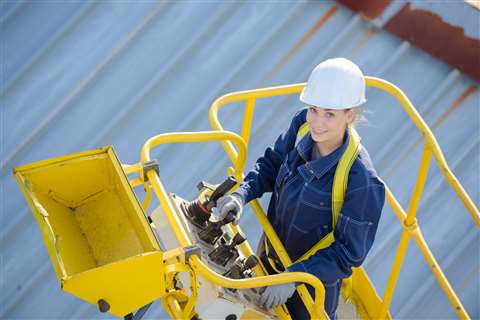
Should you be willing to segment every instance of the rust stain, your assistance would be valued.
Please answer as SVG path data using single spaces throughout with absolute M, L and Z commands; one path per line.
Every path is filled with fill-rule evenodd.
M 385 24 L 384 29 L 411 43 L 415 46 L 444 61 L 448 64 L 479 81 L 480 81 L 480 40 L 467 37 L 461 27 L 453 26 L 447 23 L 437 14 L 421 9 L 410 9 L 410 3 L 407 3 Z
M 474 93 L 476 92 L 477 88 L 475 85 L 472 85 L 466 89 L 452 104 L 435 122 L 431 127 L 431 129 L 435 129 L 436 128 L 456 109 L 461 106 L 461 105 L 466 99 L 468 97 Z
M 371 28 L 365 32 L 360 40 L 355 46 L 352 50 L 351 55 L 353 55 L 367 44 L 367 43 L 373 36 L 377 34 L 377 32 L 375 29 Z
M 474 93 L 477 89 L 476 85 L 472 85 L 465 90 L 450 106 L 431 126 L 432 131 L 437 128 L 440 124 L 444 122 L 447 118 L 453 111 L 461 106 L 465 99 Z M 383 178 L 388 179 L 398 168 L 418 147 L 423 140 L 417 140 L 403 155 L 402 157 L 398 158 L 392 167 L 386 174 Z
M 347 7 L 351 10 L 358 12 L 363 16 L 369 19 L 374 19 L 383 13 L 386 7 L 388 7 L 391 1 L 389 0 L 336 0 L 340 3 Z
M 306 33 L 288 52 L 272 69 L 260 82 L 262 84 L 266 83 L 274 77 L 288 62 L 308 41 L 335 13 L 337 10 L 337 8 L 334 4 Z

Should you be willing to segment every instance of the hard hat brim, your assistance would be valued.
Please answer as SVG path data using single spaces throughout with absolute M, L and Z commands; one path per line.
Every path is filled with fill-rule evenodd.
M 321 105 L 321 106 L 318 105 L 313 101 L 308 98 L 305 93 L 306 89 L 306 86 L 302 91 L 299 98 L 300 101 L 308 105 L 325 109 L 343 110 L 361 106 L 362 105 L 367 102 L 367 99 L 365 98 L 358 102 L 347 106 L 343 105 L 344 106 Z

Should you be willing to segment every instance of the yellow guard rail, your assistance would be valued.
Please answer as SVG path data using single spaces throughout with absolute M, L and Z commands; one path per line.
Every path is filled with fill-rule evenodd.
M 320 280 L 311 274 L 298 272 L 293 272 L 286 274 L 263 276 L 247 279 L 231 279 L 223 276 L 217 273 L 212 270 L 196 256 L 191 256 L 189 262 L 193 269 L 200 274 L 207 280 L 223 287 L 244 289 L 248 288 L 259 287 L 290 282 L 302 282 L 311 285 L 315 290 L 316 299 L 307 301 L 306 305 L 314 319 L 322 319 L 326 318 L 323 307 L 324 301 L 324 288 Z M 234 176 L 240 181 L 243 176 L 242 172 L 246 158 L 246 146 L 244 141 L 241 137 L 234 133 L 226 131 L 212 131 L 208 132 L 192 132 L 161 134 L 153 137 L 147 140 L 144 145 L 141 152 L 141 164 L 151 160 L 150 153 L 151 149 L 161 144 L 181 142 L 192 142 L 213 141 L 217 140 L 230 142 L 230 140 L 237 145 L 239 152 L 235 152 L 235 158 L 231 160 L 235 165 Z M 186 247 L 192 245 L 191 241 L 179 220 L 164 188 L 158 174 L 153 170 L 148 170 L 146 174 L 173 229 L 182 247 Z M 141 167 L 135 165 L 123 168 L 130 173 L 137 171 L 143 176 L 145 174 L 138 171 Z M 281 311 L 281 308 L 276 308 L 277 315 L 282 319 L 288 318 L 287 314 Z M 247 250 L 248 255 L 254 254 L 250 247 L 242 246 L 240 250 Z M 180 315 L 182 313 L 174 308 L 173 313 Z M 175 299 L 170 300 L 171 305 L 175 305 Z M 236 230 L 239 226 L 230 226 Z
M 363 317 L 374 318 L 383 318 L 390 317 L 388 311 L 399 274 L 408 245 L 411 236 L 415 241 L 438 282 L 458 316 L 463 319 L 469 319 L 468 314 L 452 288 L 425 241 L 416 220 L 416 213 L 423 190 L 432 154 L 446 180 L 456 193 L 471 216 L 474 223 L 480 228 L 480 215 L 478 209 L 450 169 L 432 132 L 408 98 L 398 87 L 382 79 L 365 76 L 367 86 L 374 87 L 390 94 L 395 97 L 423 136 L 424 144 L 424 149 L 415 187 L 406 213 L 387 186 L 387 201 L 402 225 L 403 231 L 397 252 L 383 298 L 379 299 L 373 286 L 362 268 L 354 268 L 353 275 L 353 302 Z M 290 85 L 243 91 L 227 94 L 217 99 L 212 105 L 209 111 L 209 120 L 213 129 L 223 131 L 223 128 L 218 119 L 218 111 L 227 104 L 242 101 L 246 103 L 241 135 L 248 146 L 256 99 L 300 93 L 306 83 L 299 83 Z M 288 267 L 292 262 L 257 200 L 249 202 L 256 216 L 284 266 Z M 238 157 L 237 152 L 232 144 L 227 141 L 222 143 L 230 159 L 235 162 Z M 299 286 L 298 291 L 307 307 L 311 302 L 311 298 L 304 286 Z
M 205 279 L 223 287 L 243 289 L 292 282 L 303 282 L 315 288 L 315 301 L 303 285 L 296 287 L 313 319 L 324 319 L 324 289 L 320 280 L 311 274 L 296 272 L 266 276 L 261 267 L 254 269 L 257 277 L 246 279 L 230 279 L 214 272 L 197 255 L 191 255 L 188 262 L 182 249 L 192 244 L 155 170 L 143 171 L 143 165 L 149 161 L 151 149 L 164 143 L 220 141 L 235 167 L 228 169 L 240 182 L 242 178 L 256 99 L 299 93 L 306 83 L 231 93 L 216 99 L 209 111 L 209 119 L 214 131 L 161 134 L 148 139 L 141 150 L 140 163 L 122 167 L 111 147 L 65 156 L 15 168 L 14 174 L 38 222 L 56 273 L 64 289 L 94 304 L 99 303 L 99 296 L 109 301 L 111 313 L 121 316 L 163 296 L 163 304 L 172 315 L 180 319 L 192 317 L 197 295 L 196 273 Z M 465 319 L 469 317 L 428 247 L 417 224 L 416 215 L 432 154 L 447 181 L 454 190 L 479 228 L 480 224 L 479 211 L 449 168 L 433 134 L 404 93 L 389 82 L 378 78 L 366 77 L 367 85 L 386 91 L 396 98 L 422 134 L 425 143 L 415 188 L 407 212 L 402 208 L 387 186 L 387 201 L 402 225 L 403 231 L 383 298 L 380 298 L 363 268 L 354 268 L 352 300 L 363 319 L 390 318 L 389 308 L 410 238 L 417 244 L 436 279 L 460 318 Z M 157 196 L 181 247 L 165 252 L 161 251 L 144 214 L 152 197 L 151 187 Z M 218 119 L 218 112 L 225 104 L 245 100 L 246 106 L 241 136 L 223 129 Z M 291 266 L 291 260 L 256 199 L 251 205 L 261 225 L 284 266 Z M 189 296 L 172 286 L 172 278 L 180 272 L 189 272 L 193 293 Z M 141 207 L 131 187 L 144 185 L 146 196 Z M 129 284 L 140 290 L 133 298 L 126 282 L 125 273 L 135 278 Z M 288 312 L 282 306 L 274 309 L 279 319 L 290 319 Z M 245 241 L 239 248 L 245 256 L 253 255 L 253 250 Z M 116 244 L 127 231 L 131 236 L 120 246 L 107 246 L 104 244 Z M 114 229 L 108 221 L 132 221 Z M 138 173 L 140 177 L 129 181 L 126 176 L 131 173 Z M 239 226 L 228 225 L 236 233 Z M 93 249 L 88 251 L 87 239 Z M 98 216 L 95 211 L 108 213 Z M 106 222 L 98 221 L 98 217 L 105 218 Z M 97 229 L 98 225 L 111 227 Z

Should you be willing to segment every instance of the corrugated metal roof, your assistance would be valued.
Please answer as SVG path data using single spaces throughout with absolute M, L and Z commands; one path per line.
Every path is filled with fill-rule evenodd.
M 207 109 L 216 97 L 231 91 L 305 81 L 313 66 L 326 58 L 337 56 L 349 57 L 360 66 L 365 74 L 385 78 L 402 88 L 434 131 L 452 169 L 478 206 L 479 202 L 479 84 L 423 52 L 379 29 L 356 14 L 331 1 L 309 2 L 34 2 L 2 1 L 0 9 L 2 49 L 1 169 L 2 237 L 1 318 L 106 318 L 93 307 L 61 291 L 57 283 L 37 226 L 11 174 L 12 166 L 105 145 L 113 144 L 124 164 L 138 161 L 141 146 L 148 137 L 162 132 L 208 130 Z M 434 165 L 430 172 L 418 216 L 425 238 L 472 318 L 479 318 L 479 232 Z M 379 172 L 405 208 L 413 186 L 422 148 L 420 137 L 394 99 L 372 88 L 368 93 L 368 124 L 359 130 Z M 169 191 L 188 197 L 194 197 L 196 183 L 202 179 L 216 183 L 224 177 L 228 161 L 218 144 L 164 145 L 156 153 L 161 169 L 161 177 Z M 395 318 L 451 318 L 455 315 L 415 246 L 410 245 L 392 305 L 392 312 Z M 301 105 L 295 96 L 260 101 L 256 109 L 247 169 L 285 127 L 293 114 Z M 382 295 L 401 229 L 390 209 L 386 205 L 375 245 L 364 264 Z M 232 106 L 220 115 L 228 129 L 239 130 L 241 109 Z M 259 227 L 251 213 L 242 217 L 242 225 L 253 244 L 259 239 Z M 146 315 L 165 317 L 160 302 Z M 268 194 L 261 202 L 267 204 Z

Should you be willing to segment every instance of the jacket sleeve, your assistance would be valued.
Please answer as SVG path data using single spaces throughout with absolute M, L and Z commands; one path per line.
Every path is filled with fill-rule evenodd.
M 314 275 L 324 282 L 329 283 L 333 282 L 341 278 L 345 278 L 351 275 L 351 268 L 360 266 L 364 260 L 373 243 L 378 225 L 385 198 L 385 188 L 382 182 L 376 178 L 370 178 L 374 181 L 367 186 L 348 192 L 345 197 L 345 201 L 340 214 L 339 220 L 334 231 L 335 242 L 330 246 L 317 252 L 309 258 L 301 262 L 296 263 L 288 268 L 289 271 L 306 272 Z
M 294 116 L 287 130 L 284 132 L 277 138 L 273 147 L 268 147 L 265 151 L 264 155 L 257 159 L 253 169 L 249 171 L 235 193 L 240 194 L 246 203 L 256 198 L 260 198 L 265 192 L 272 192 L 278 171 L 288 152 L 294 147 L 298 129 L 306 120 L 306 115 L 307 109 L 300 109 Z

